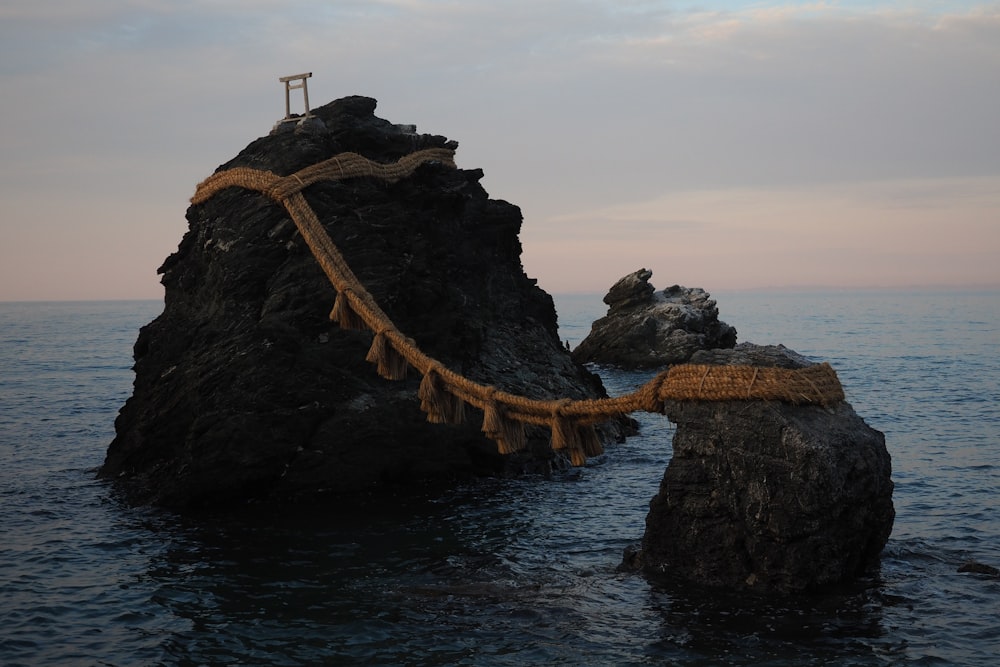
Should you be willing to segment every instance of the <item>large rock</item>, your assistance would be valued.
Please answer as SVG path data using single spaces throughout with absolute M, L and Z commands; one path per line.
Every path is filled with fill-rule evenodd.
M 135 390 L 121 411 L 101 475 L 114 480 L 130 501 L 184 509 L 221 503 L 371 491 L 392 483 L 503 472 L 513 467 L 560 465 L 541 428 L 530 440 L 527 454 L 505 460 L 480 432 L 481 415 L 473 411 L 462 425 L 429 424 L 418 406 L 418 372 L 401 381 L 384 381 L 365 359 L 373 334 L 342 329 L 327 319 L 336 294 L 284 209 L 265 196 L 232 186 L 188 210 L 189 231 L 160 269 L 165 290 L 165 311 L 141 330 L 135 349 Z M 553 301 L 521 269 L 520 210 L 507 202 L 490 199 L 479 183 L 483 171 L 451 168 L 439 162 L 421 165 L 413 175 L 394 183 L 367 177 L 317 183 L 303 190 L 307 200 L 353 270 L 398 328 L 446 366 L 478 382 L 534 398 L 604 396 L 599 379 L 571 360 L 559 341 Z M 422 148 L 454 148 L 458 144 L 374 117 L 375 100 L 352 96 L 315 109 L 308 125 L 291 124 L 257 140 L 219 170 L 243 166 L 287 175 L 348 150 L 387 164 Z
M 668 402 L 666 415 L 677 424 L 672 457 L 649 511 L 640 552 L 626 553 L 626 562 L 650 574 L 729 588 L 787 592 L 816 590 L 847 582 L 877 563 L 894 521 L 890 458 L 881 433 L 867 426 L 846 401 L 829 408 L 812 405 L 796 406 L 776 402 L 729 402 Z M 695 354 L 692 363 L 737 364 L 799 368 L 811 362 L 780 346 L 761 347 L 743 343 L 735 349 Z
M 572 352 L 573 359 L 581 363 L 593 363 L 630 369 L 653 368 L 687 362 L 696 351 L 717 348 L 732 348 L 736 343 L 737 330 L 718 319 L 718 307 L 705 290 L 674 285 L 658 293 L 649 281 L 652 271 L 641 269 L 620 279 L 602 300 L 610 306 L 607 315 L 594 322 L 590 333 Z

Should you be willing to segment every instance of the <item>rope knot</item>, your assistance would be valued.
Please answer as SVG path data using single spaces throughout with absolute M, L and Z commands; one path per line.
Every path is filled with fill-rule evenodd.
M 665 414 L 666 385 L 669 375 L 669 370 L 660 373 L 637 391 L 637 396 L 639 409 L 651 413 Z

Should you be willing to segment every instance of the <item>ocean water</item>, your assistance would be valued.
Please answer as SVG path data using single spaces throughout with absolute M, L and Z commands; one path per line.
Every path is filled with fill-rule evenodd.
M 671 424 L 659 415 L 638 415 L 642 433 L 581 468 L 547 477 L 482 481 L 371 502 L 293 509 L 255 509 L 194 518 L 123 506 L 94 474 L 113 435 L 113 418 L 131 392 L 131 349 L 139 327 L 160 313 L 159 302 L 4 303 L 0 311 L 0 665 L 302 665 L 325 664 L 418 665 L 990 665 L 1000 660 L 1000 579 L 957 571 L 968 560 L 1000 566 L 1000 291 L 982 292 L 716 293 L 721 318 L 737 328 L 741 342 L 779 343 L 836 367 L 855 411 L 885 435 L 893 459 L 897 520 L 877 573 L 840 592 L 796 599 L 770 599 L 683 587 L 662 587 L 616 570 L 624 548 L 641 537 L 647 508 L 670 457 Z M 556 295 L 562 336 L 576 344 L 605 309 L 598 295 Z M 626 392 L 645 381 L 649 374 L 600 371 L 611 393 Z

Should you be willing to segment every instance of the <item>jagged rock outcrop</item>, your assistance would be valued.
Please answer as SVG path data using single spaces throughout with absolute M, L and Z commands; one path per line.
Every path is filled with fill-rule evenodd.
M 891 532 L 894 516 L 890 460 L 883 434 L 869 427 L 845 401 L 830 407 L 763 402 L 670 402 L 665 407 L 668 418 L 677 424 L 672 457 L 646 519 L 646 529 L 639 552 L 626 552 L 626 564 L 651 574 L 729 588 L 785 592 L 814 591 L 847 582 L 875 564 Z M 751 365 L 802 368 L 811 362 L 783 347 L 742 344 L 733 349 L 696 353 L 691 363 Z
M 141 330 L 135 346 L 135 389 L 115 421 L 116 432 L 100 474 L 114 480 L 129 501 L 185 509 L 256 499 L 281 499 L 365 491 L 400 482 L 496 473 L 514 466 L 547 466 L 557 462 L 544 432 L 530 439 L 527 453 L 506 460 L 480 431 L 481 418 L 471 410 L 464 425 L 429 424 L 417 398 L 419 373 L 400 381 L 383 380 L 365 360 L 373 333 L 343 329 L 328 319 L 336 294 L 283 207 L 263 195 L 230 186 L 187 211 L 189 230 L 159 270 L 166 290 L 164 312 Z M 430 162 L 396 183 L 365 176 L 312 184 L 302 192 L 350 267 L 395 325 L 428 354 L 475 381 L 534 398 L 605 396 L 598 378 L 573 362 L 559 341 L 553 301 L 522 271 L 519 210 L 515 205 L 491 199 L 479 183 L 484 173 Z M 291 124 L 255 141 L 218 171 L 240 166 L 287 175 L 348 151 L 381 163 L 391 163 L 420 149 L 457 147 L 457 143 L 376 118 L 374 99 L 352 96 L 313 110 L 309 124 Z
M 654 368 L 687 362 L 696 351 L 717 348 L 732 348 L 736 343 L 737 330 L 718 319 L 718 308 L 706 290 L 675 285 L 657 293 L 649 280 L 653 272 L 641 269 L 620 279 L 609 291 L 602 301 L 610 306 L 607 315 L 593 323 L 591 332 L 572 352 L 573 359 L 580 363 L 592 363 L 629 369 Z

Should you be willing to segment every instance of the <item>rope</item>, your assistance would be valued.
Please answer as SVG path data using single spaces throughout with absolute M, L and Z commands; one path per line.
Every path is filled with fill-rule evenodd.
M 201 204 L 225 188 L 238 187 L 259 192 L 284 206 L 338 295 L 329 318 L 344 328 L 374 331 L 372 346 L 366 358 L 385 379 L 402 380 L 411 366 L 423 376 L 417 396 L 431 423 L 462 423 L 466 404 L 484 411 L 483 433 L 497 442 L 500 453 L 516 452 L 525 446 L 525 424 L 550 427 L 552 449 L 566 449 L 574 465 L 583 465 L 587 458 L 603 451 L 593 425 L 637 411 L 664 413 L 666 401 L 732 401 L 765 400 L 827 406 L 844 400 L 843 390 L 833 368 L 827 362 L 795 370 L 770 367 L 681 364 L 670 368 L 629 394 L 613 398 L 571 400 L 566 398 L 550 400 L 526 398 L 469 380 L 422 352 L 414 341 L 401 333 L 352 271 L 301 192 L 314 183 L 366 176 L 394 182 L 411 175 L 420 165 L 434 161 L 455 168 L 452 149 L 436 148 L 411 153 L 392 164 L 377 163 L 355 153 L 343 153 L 284 177 L 269 171 L 238 167 L 213 174 L 198 185 L 191 204 Z

